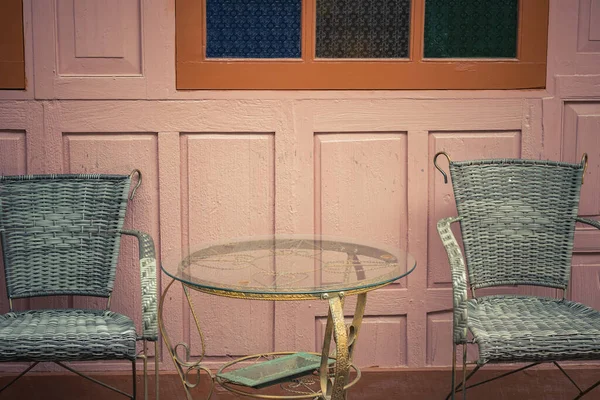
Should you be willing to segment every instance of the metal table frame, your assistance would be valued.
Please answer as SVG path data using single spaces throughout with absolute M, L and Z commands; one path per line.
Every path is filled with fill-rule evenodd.
M 360 370 L 352 364 L 352 358 L 364 314 L 368 292 L 387 285 L 399 278 L 408 275 L 414 268 L 414 263 L 412 268 L 407 270 L 405 274 L 395 279 L 367 287 L 355 288 L 345 291 L 336 291 L 320 293 L 260 293 L 229 290 L 195 285 L 173 278 L 162 293 L 158 311 L 159 325 L 164 341 L 179 374 L 188 400 L 193 399 L 190 389 L 196 388 L 200 381 L 202 372 L 206 373 L 210 379 L 210 389 L 206 399 L 210 399 L 216 382 L 222 387 L 236 394 L 253 398 L 270 399 L 308 399 L 343 400 L 346 396 L 346 390 L 355 384 L 360 377 Z M 210 369 L 201 365 L 205 352 L 205 340 L 200 325 L 199 319 L 194 309 L 190 293 L 192 290 L 214 295 L 242 299 L 275 301 L 324 300 L 328 302 L 329 308 L 321 355 L 321 364 L 319 370 L 320 391 L 312 393 L 285 396 L 265 395 L 243 391 L 212 373 Z M 163 308 L 168 291 L 175 282 L 180 282 L 201 340 L 201 355 L 196 361 L 182 360 L 176 351 L 182 347 L 188 360 L 190 356 L 190 349 L 187 343 L 172 343 L 164 323 Z M 346 327 L 343 310 L 345 298 L 351 295 L 358 295 L 352 323 Z M 256 357 L 286 354 L 295 354 L 292 352 L 254 354 L 225 364 L 219 371 L 238 362 Z M 355 266 L 356 275 L 365 274 L 356 254 L 348 253 L 348 262 Z M 331 375 L 329 364 L 332 337 L 335 343 L 335 364 Z M 356 372 L 356 377 L 350 382 L 349 378 L 351 368 Z M 195 380 L 189 377 L 195 374 Z

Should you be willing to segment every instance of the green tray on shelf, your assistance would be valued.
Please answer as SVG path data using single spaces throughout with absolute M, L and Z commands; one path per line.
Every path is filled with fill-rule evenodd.
M 218 377 L 233 383 L 255 388 L 259 388 L 271 385 L 297 377 L 311 373 L 320 367 L 321 359 L 321 355 L 300 352 L 287 355 L 271 360 L 260 362 L 252 365 L 227 372 L 217 373 Z M 330 358 L 328 364 L 333 364 L 336 360 Z

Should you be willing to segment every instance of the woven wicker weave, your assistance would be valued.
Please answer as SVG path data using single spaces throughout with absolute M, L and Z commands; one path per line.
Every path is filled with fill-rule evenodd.
M 21 312 L 13 312 L 0 316 L 0 340 L 2 344 L 0 354 L 0 361 L 59 361 L 109 359 L 136 359 L 136 336 L 134 324 L 128 317 L 113 312 L 101 310 L 53 309 Z
M 479 348 L 479 363 L 496 362 L 525 362 L 548 361 L 600 359 L 600 312 L 576 302 L 551 298 L 542 298 L 530 296 L 487 296 L 468 301 L 469 327 Z
M 64 309 L 34 310 L 10 313 L 0 316 L 0 361 L 71 361 L 107 359 L 136 359 L 136 341 L 141 339 L 157 341 L 157 306 L 155 253 L 152 238 L 143 232 L 122 230 L 129 194 L 131 179 L 129 175 L 32 175 L 0 177 L 0 235 L 8 297 L 12 299 L 37 296 L 60 295 L 76 295 L 109 297 L 113 291 L 121 234 L 133 235 L 138 237 L 142 286 L 142 332 L 139 336 L 130 317 L 104 310 Z
M 449 162 L 458 216 L 439 220 L 437 227 L 448 256 L 452 274 L 454 315 L 453 336 L 454 344 L 466 344 L 470 333 L 479 350 L 478 365 L 493 362 L 544 362 L 551 361 L 600 359 L 600 312 L 576 302 L 561 299 L 530 296 L 487 296 L 468 299 L 468 287 L 473 290 L 486 287 L 509 285 L 533 285 L 566 290 L 569 282 L 575 225 L 576 221 L 600 228 L 600 222 L 577 217 L 584 165 L 534 160 L 497 159 L 457 162 Z M 464 246 L 465 259 L 450 227 L 453 222 L 459 222 Z
M 570 164 L 541 161 L 513 160 L 485 160 L 466 162 L 451 162 L 450 167 L 457 209 L 459 214 L 470 285 L 475 288 L 503 285 L 531 284 L 566 289 L 569 279 L 575 220 L 577 214 L 583 166 L 576 164 Z
M 120 232 L 124 219 L 130 181 L 128 176 L 51 176 L 0 177 L 0 196 L 2 203 L 0 221 L 8 294 L 12 298 L 52 295 L 86 295 L 108 297 L 113 289 L 120 240 Z

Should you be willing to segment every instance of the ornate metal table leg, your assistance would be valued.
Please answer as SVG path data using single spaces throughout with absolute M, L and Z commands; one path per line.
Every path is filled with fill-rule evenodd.
M 193 400 L 190 389 L 196 388 L 200 381 L 202 370 L 206 373 L 210 379 L 210 388 L 207 399 L 211 398 L 214 387 L 214 377 L 209 369 L 200 365 L 200 363 L 204 357 L 205 351 L 204 337 L 201 331 L 198 318 L 195 313 L 188 289 L 183 285 L 184 292 L 198 331 L 201 340 L 202 350 L 200 358 L 192 362 L 188 361 L 190 356 L 190 349 L 187 343 L 181 342 L 173 346 L 169 337 L 164 323 L 163 314 L 163 306 L 168 291 L 176 280 L 172 280 L 165 289 L 161 297 L 158 312 L 158 316 L 159 326 L 163 339 L 179 375 L 188 400 Z M 186 360 L 182 360 L 177 353 L 179 346 L 184 349 Z M 196 372 L 196 380 L 190 381 L 190 374 Z
M 321 389 L 323 394 L 323 398 L 327 400 L 344 400 L 346 396 L 344 388 L 348 381 L 349 373 L 353 352 L 363 317 L 366 304 L 366 293 L 358 295 L 356 307 L 352 323 L 347 330 L 344 319 L 343 306 L 343 292 L 338 295 L 329 299 L 329 310 L 321 359 L 320 374 Z M 329 355 L 332 333 L 336 344 L 336 361 L 333 379 L 329 378 L 327 363 Z

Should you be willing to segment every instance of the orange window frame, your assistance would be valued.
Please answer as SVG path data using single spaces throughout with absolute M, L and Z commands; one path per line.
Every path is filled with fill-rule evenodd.
M 24 44 L 23 31 L 23 5 L 22 0 L 2 0 L 0 7 L 0 89 L 25 89 L 26 82 L 25 77 Z
M 315 59 L 315 5 L 317 0 L 302 0 L 302 59 L 206 59 L 205 54 L 206 43 L 205 12 L 205 0 L 176 0 L 176 85 L 178 90 L 195 89 L 349 89 L 532 89 L 545 87 L 546 71 L 549 0 L 519 0 L 519 11 L 517 53 L 516 59 L 423 59 L 423 46 L 425 10 L 425 0 L 413 0 L 411 12 L 411 37 L 409 59 Z

